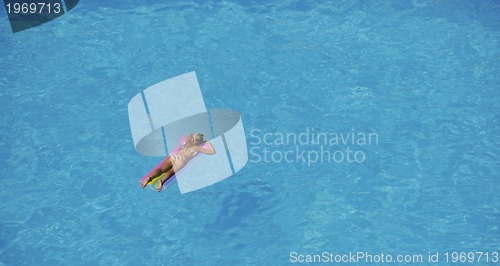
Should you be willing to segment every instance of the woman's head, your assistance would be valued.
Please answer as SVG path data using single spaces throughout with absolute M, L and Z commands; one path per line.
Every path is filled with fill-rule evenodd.
M 192 142 L 197 145 L 198 145 L 202 143 L 203 143 L 203 139 L 204 135 L 200 133 L 196 133 L 198 134 L 192 134 Z

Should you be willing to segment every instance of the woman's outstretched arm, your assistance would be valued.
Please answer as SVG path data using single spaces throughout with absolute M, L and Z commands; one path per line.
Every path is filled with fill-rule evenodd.
M 208 149 L 206 149 L 202 147 L 198 146 L 197 150 L 199 151 L 197 152 L 201 152 L 205 154 L 212 155 L 216 154 L 216 152 L 213 146 L 210 142 L 207 142 L 208 146 L 209 146 Z

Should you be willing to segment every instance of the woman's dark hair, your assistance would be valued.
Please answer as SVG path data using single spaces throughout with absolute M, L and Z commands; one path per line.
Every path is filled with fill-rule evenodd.
M 196 133 L 198 134 L 195 134 L 195 139 L 197 144 L 199 144 L 203 143 L 203 139 L 204 135 L 200 133 Z

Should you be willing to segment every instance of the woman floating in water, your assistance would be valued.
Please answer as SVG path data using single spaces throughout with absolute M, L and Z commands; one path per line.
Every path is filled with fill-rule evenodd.
M 144 179 L 141 183 L 143 189 L 150 181 L 166 172 L 166 174 L 158 181 L 157 189 L 159 193 L 160 192 L 164 183 L 175 174 L 175 170 L 179 171 L 193 158 L 199 153 L 202 153 L 210 155 L 217 154 L 214 148 L 210 142 L 203 141 L 204 134 L 197 133 L 199 134 L 191 134 L 188 136 L 186 141 L 177 153 L 170 154 L 161 166 L 161 167 L 153 171 L 148 177 Z M 210 149 L 206 149 L 202 147 L 206 142 Z

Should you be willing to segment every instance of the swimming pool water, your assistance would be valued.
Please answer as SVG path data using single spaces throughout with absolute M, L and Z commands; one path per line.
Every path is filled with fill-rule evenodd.
M 0 191 L 0 263 L 10 265 L 289 265 L 291 252 L 314 254 L 326 251 L 339 254 L 361 251 L 377 254 L 427 254 L 431 252 L 500 252 L 499 144 L 500 122 L 499 78 L 500 4 L 495 1 L 291 1 L 272 3 L 257 1 L 167 1 L 124 1 L 109 3 L 82 0 L 70 13 L 48 23 L 13 35 L 7 22 L 5 10 L 1 10 L 0 35 L 0 167 L 3 185 Z M 182 195 L 174 185 L 161 193 L 140 189 L 138 180 L 162 158 L 143 157 L 134 151 L 127 115 L 127 102 L 143 89 L 165 79 L 195 70 L 208 108 L 228 108 L 240 111 L 248 138 L 256 128 L 263 133 L 300 133 L 313 128 L 318 132 L 376 132 L 379 137 L 378 145 L 357 146 L 367 157 L 362 163 L 350 163 L 250 162 L 236 175 L 212 186 Z M 294 144 L 272 146 L 277 151 L 293 150 Z M 264 146 L 249 142 L 249 148 Z

